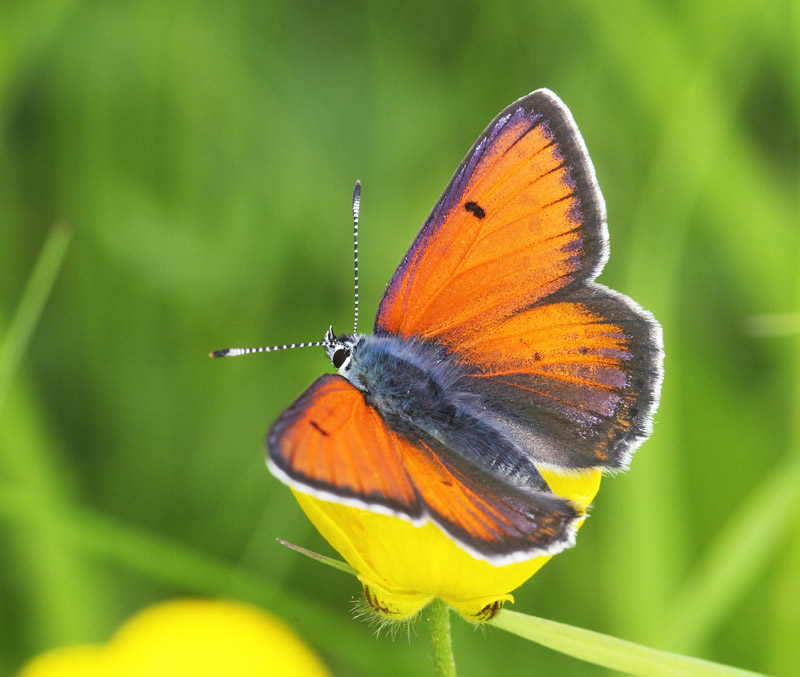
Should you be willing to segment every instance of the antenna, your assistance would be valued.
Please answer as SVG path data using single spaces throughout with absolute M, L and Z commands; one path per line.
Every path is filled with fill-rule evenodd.
M 326 344 L 322 341 L 307 342 L 279 345 L 267 347 L 243 348 L 232 348 L 219 350 L 209 353 L 209 357 L 217 358 L 238 356 L 247 354 L 267 352 L 289 349 L 309 347 L 318 347 Z
M 358 263 L 358 231 L 360 204 L 361 182 L 357 180 L 354 187 L 352 205 L 354 228 L 354 326 L 353 333 L 357 335 L 357 331 L 359 312 L 359 286 Z
M 219 350 L 209 353 L 209 357 L 215 358 L 228 357 L 298 348 L 327 346 L 331 345 L 334 337 L 332 328 L 330 328 L 323 341 L 307 342 L 278 345 L 265 347 L 243 348 L 232 348 Z M 354 252 L 354 334 L 357 333 L 359 310 L 358 249 L 358 226 L 360 206 L 361 182 L 356 180 L 353 194 L 352 205 L 354 228 L 353 244 Z

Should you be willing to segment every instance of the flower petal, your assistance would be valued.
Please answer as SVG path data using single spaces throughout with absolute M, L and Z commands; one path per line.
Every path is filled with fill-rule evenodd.
M 439 597 L 469 620 L 487 620 L 495 615 L 505 601 L 514 601 L 510 594 L 549 560 L 551 556 L 543 556 L 504 566 L 494 566 L 467 553 L 434 524 L 429 522 L 419 527 L 399 518 L 322 500 L 293 490 L 299 505 L 323 536 L 359 574 L 368 603 L 380 614 L 398 620 L 412 616 L 435 597 Z M 586 508 L 598 491 L 602 473 L 594 471 L 572 476 L 563 476 L 551 471 L 541 471 L 555 494 L 568 498 Z
M 125 623 L 106 646 L 63 648 L 48 652 L 30 662 L 18 677 L 93 677 L 102 675 L 106 677 L 213 677 L 230 674 L 244 677 L 268 674 L 288 674 L 306 677 L 326 677 L 329 673 L 317 657 L 293 631 L 280 619 L 257 608 L 236 602 L 190 599 L 165 602 L 144 610 Z

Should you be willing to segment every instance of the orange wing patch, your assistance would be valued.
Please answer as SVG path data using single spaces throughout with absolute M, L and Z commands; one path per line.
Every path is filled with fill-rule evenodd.
M 458 345 L 457 357 L 472 370 L 467 379 L 476 383 L 466 389 L 482 393 L 487 401 L 503 407 L 518 422 L 538 436 L 530 450 L 538 459 L 557 466 L 574 468 L 600 466 L 625 467 L 634 448 L 647 430 L 653 397 L 653 383 L 659 378 L 654 357 L 660 353 L 649 320 L 631 311 L 631 302 L 596 285 L 586 285 L 519 313 L 493 326 L 482 335 L 473 335 Z
M 560 550 L 569 545 L 574 534 L 573 524 L 583 513 L 570 503 L 551 494 L 531 493 L 516 490 L 487 476 L 479 481 L 459 470 L 454 462 L 447 462 L 442 454 L 424 443 L 405 458 L 406 465 L 422 498 L 434 520 L 455 537 L 476 549 L 475 543 L 480 543 L 482 550 L 500 554 L 516 551 L 526 553 Z
M 275 423 L 267 437 L 271 462 L 289 478 L 313 490 L 326 491 L 382 505 L 413 515 L 420 515 L 420 508 L 415 490 L 403 465 L 403 447 L 409 443 L 388 430 L 375 410 L 365 405 L 363 395 L 343 378 L 325 374 L 312 384 Z
M 621 327 L 593 312 L 580 303 L 566 301 L 534 307 L 511 317 L 497 326 L 490 334 L 459 344 L 459 358 L 481 367 L 477 377 L 505 380 L 511 383 L 517 374 L 527 374 L 546 380 L 558 381 L 560 385 L 552 395 L 555 399 L 563 399 L 566 391 L 593 389 L 609 393 L 618 392 L 625 387 L 627 380 L 627 365 L 631 358 L 628 348 L 629 339 Z M 573 399 L 599 414 L 612 415 L 615 398 L 586 398 L 583 394 Z
M 577 280 L 589 278 L 600 260 L 604 243 L 603 208 L 589 163 L 567 111 L 534 94 L 509 108 L 490 125 L 467 156 L 392 279 L 379 309 L 375 330 L 406 336 L 417 336 L 452 345 L 481 331 L 485 327 L 539 301 Z

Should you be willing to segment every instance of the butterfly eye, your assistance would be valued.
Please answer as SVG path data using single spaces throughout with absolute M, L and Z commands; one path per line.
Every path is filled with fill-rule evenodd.
M 338 369 L 347 361 L 350 356 L 350 349 L 341 348 L 336 350 L 333 354 L 332 359 L 333 366 Z

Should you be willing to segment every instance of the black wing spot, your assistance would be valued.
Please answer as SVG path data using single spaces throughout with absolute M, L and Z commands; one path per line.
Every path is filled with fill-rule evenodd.
M 329 433 L 325 430 L 318 424 L 315 421 L 311 420 L 310 422 L 311 426 L 315 428 L 318 432 L 324 436 L 329 436 Z
M 484 209 L 476 203 L 472 201 L 467 201 L 464 205 L 465 210 L 473 214 L 477 219 L 482 219 L 487 215 Z

